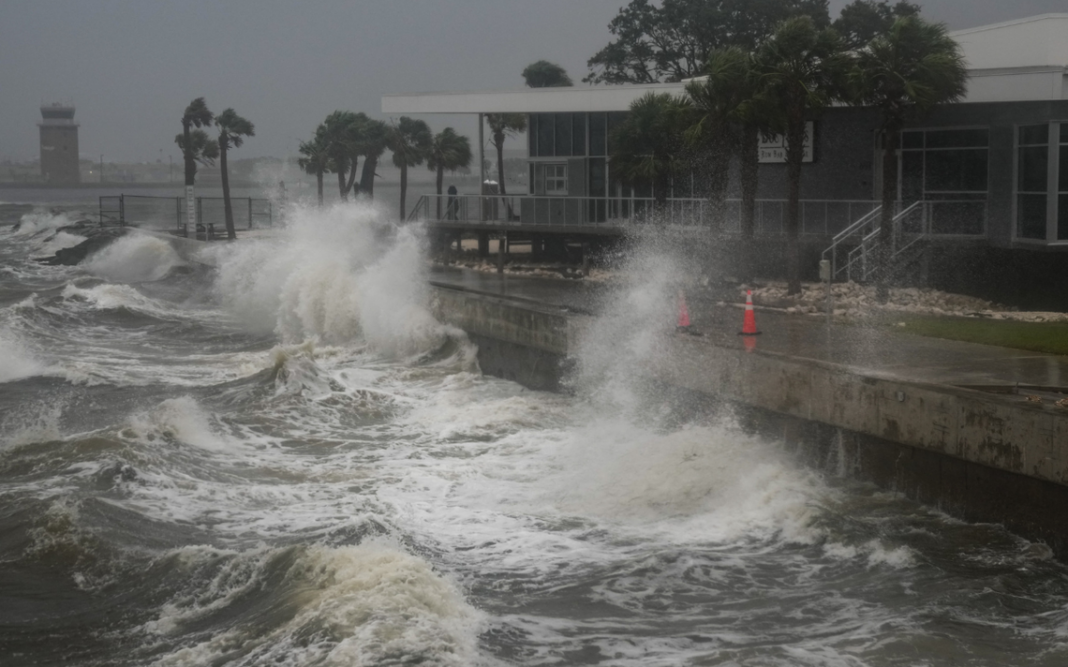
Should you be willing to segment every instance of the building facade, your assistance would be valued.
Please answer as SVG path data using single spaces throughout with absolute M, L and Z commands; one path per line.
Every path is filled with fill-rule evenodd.
M 75 184 L 80 182 L 78 133 L 78 124 L 74 122 L 75 108 L 71 105 L 55 103 L 40 107 L 42 121 L 38 124 L 40 132 L 40 158 L 41 174 L 44 181 L 56 184 Z

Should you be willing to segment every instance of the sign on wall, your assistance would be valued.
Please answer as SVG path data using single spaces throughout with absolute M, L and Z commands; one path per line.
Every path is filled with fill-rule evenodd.
M 786 143 L 784 135 L 770 135 L 761 137 L 759 145 L 759 163 L 786 163 Z M 810 163 L 814 161 L 813 139 L 814 133 L 814 121 L 807 121 L 805 129 L 805 136 L 803 158 L 803 162 Z

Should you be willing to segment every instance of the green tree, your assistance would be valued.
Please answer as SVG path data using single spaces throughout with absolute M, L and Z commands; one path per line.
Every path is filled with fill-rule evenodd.
M 184 161 L 184 177 L 186 189 L 187 227 L 194 227 L 195 234 L 195 212 L 193 191 L 198 162 L 210 165 L 217 156 L 217 146 L 200 127 L 211 127 L 213 116 L 202 96 L 193 100 L 185 109 L 181 119 L 182 133 L 176 136 L 175 141 L 182 152 Z
M 254 136 L 254 124 L 240 116 L 232 108 L 228 108 L 214 119 L 216 126 L 219 130 L 218 144 L 224 204 L 225 225 L 228 239 L 233 241 L 236 237 L 230 193 L 227 159 L 229 149 L 241 147 L 244 137 Z
M 299 166 L 307 173 L 316 176 L 317 184 L 318 206 L 323 207 L 323 197 L 324 173 L 329 169 L 331 162 L 330 152 L 322 133 L 317 131 L 312 140 L 307 142 L 301 142 L 299 149 L 301 156 L 298 161 Z
M 358 150 L 359 154 L 365 157 L 360 177 L 359 190 L 361 196 L 373 199 L 374 195 L 374 182 L 378 162 L 388 145 L 389 127 L 381 121 L 369 118 L 363 123 Z
M 684 151 L 686 130 L 692 122 L 693 108 L 688 100 L 665 93 L 657 94 L 649 92 L 633 102 L 625 120 L 612 130 L 611 143 L 614 147 L 609 159 L 615 174 L 623 183 L 630 185 L 651 184 L 657 209 L 665 205 L 672 176 L 688 165 Z
M 444 170 L 452 171 L 469 165 L 472 158 L 472 152 L 468 138 L 457 134 L 451 127 L 447 127 L 441 132 L 434 136 L 427 158 L 427 165 L 430 170 L 436 172 L 437 212 L 437 220 L 442 218 L 441 204 Z
M 879 109 L 881 116 L 880 129 L 883 144 L 882 201 L 879 244 L 882 264 L 879 274 L 879 291 L 881 299 L 887 296 L 888 265 L 894 212 L 893 206 L 898 187 L 897 151 L 901 140 L 901 131 L 906 123 L 915 122 L 928 115 L 935 106 L 958 101 L 966 93 L 967 73 L 959 45 L 947 34 L 944 25 L 931 23 L 915 15 L 906 15 L 894 21 L 888 32 L 878 35 L 856 53 L 855 64 L 851 78 L 852 88 L 858 103 Z
M 525 67 L 522 72 L 526 85 L 531 88 L 552 87 L 568 87 L 573 85 L 572 81 L 562 66 L 545 60 L 539 60 Z
M 788 193 L 785 223 L 789 243 L 787 259 L 788 294 L 800 294 L 800 181 L 804 152 L 806 122 L 816 117 L 826 107 L 844 96 L 845 80 L 849 73 L 850 61 L 842 49 L 841 42 L 834 30 L 819 28 L 811 18 L 803 16 L 785 20 L 760 48 L 758 57 L 768 90 L 769 97 L 782 112 L 774 129 L 785 136 Z
M 739 112 L 749 93 L 752 71 L 749 54 L 739 47 L 729 47 L 713 51 L 707 64 L 705 77 L 688 83 L 685 90 L 694 108 L 694 122 L 686 131 L 687 143 L 708 162 L 709 192 L 713 231 L 719 231 L 724 214 L 731 158 L 738 150 L 740 143 Z
M 506 137 L 514 137 L 526 130 L 526 115 L 518 113 L 489 113 L 484 116 L 490 129 L 491 142 L 496 150 L 497 158 L 499 191 L 500 195 L 506 195 L 503 152 Z
M 403 115 L 398 122 L 389 127 L 387 144 L 393 155 L 393 162 L 400 170 L 400 218 L 403 222 L 406 217 L 406 200 L 408 168 L 419 165 L 426 159 L 433 141 L 432 133 L 424 121 L 412 119 Z
M 799 15 L 808 15 L 821 27 L 829 24 L 827 0 L 665 0 L 658 6 L 647 0 L 631 0 L 609 24 L 609 30 L 616 38 L 588 60 L 589 74 L 582 80 L 592 83 L 649 83 L 680 80 L 700 76 L 713 51 L 731 45 L 752 51 L 769 35 L 780 21 Z
M 358 146 L 363 122 L 368 118 L 363 114 L 338 110 L 328 115 L 320 127 L 331 161 L 329 169 L 337 175 L 340 199 L 346 201 L 355 181 L 358 157 Z
M 906 16 L 918 16 L 921 10 L 918 5 L 902 0 L 892 5 L 888 0 L 854 0 L 843 8 L 839 17 L 831 25 L 841 37 L 847 49 L 857 49 L 866 45 L 876 36 L 886 34 L 897 19 Z

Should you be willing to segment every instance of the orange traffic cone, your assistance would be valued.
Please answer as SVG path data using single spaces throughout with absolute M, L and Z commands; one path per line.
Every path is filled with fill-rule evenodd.
M 683 291 L 680 288 L 678 295 L 679 308 L 677 330 L 686 331 L 691 325 L 688 309 Z
M 747 336 L 758 335 L 761 333 L 756 327 L 751 291 L 747 289 L 747 298 L 743 322 L 743 328 L 739 335 Z

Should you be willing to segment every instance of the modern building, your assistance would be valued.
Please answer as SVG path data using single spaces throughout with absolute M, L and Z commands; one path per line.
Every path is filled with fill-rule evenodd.
M 983 267 L 994 283 L 1011 273 L 1018 289 L 1068 275 L 1068 14 L 1048 14 L 950 33 L 962 47 L 969 73 L 968 94 L 958 103 L 943 106 L 904 133 L 898 162 L 900 246 L 934 247 L 942 256 L 968 254 L 971 267 Z M 631 103 L 648 92 L 684 93 L 682 83 L 509 90 L 505 91 L 386 95 L 381 108 L 387 114 L 526 113 L 529 120 L 528 140 L 531 192 L 504 207 L 453 205 L 451 219 L 436 221 L 429 205 L 415 209 L 436 224 L 452 228 L 506 230 L 536 229 L 545 233 L 618 233 L 641 221 L 654 193 L 648 188 L 630 189 L 611 176 L 609 132 L 624 117 Z M 864 249 L 864 238 L 879 216 L 872 215 L 880 199 L 882 148 L 878 139 L 878 112 L 869 108 L 840 106 L 828 110 L 812 121 L 801 186 L 803 236 L 812 248 L 825 249 L 844 242 L 843 251 Z M 761 147 L 756 233 L 767 240 L 781 234 L 787 175 L 780 141 L 771 140 Z M 702 196 L 698 170 L 672 183 L 667 216 L 668 223 L 702 225 L 708 212 Z M 724 229 L 738 230 L 738 202 L 730 202 Z M 841 272 L 851 258 L 865 254 L 845 251 L 836 268 Z M 730 193 L 736 198 L 740 189 L 734 168 Z M 985 289 L 988 296 L 1014 297 Z
M 54 103 L 40 107 L 42 120 L 38 125 L 40 129 L 40 162 L 42 178 L 48 183 L 63 184 L 75 184 L 80 182 L 79 161 L 78 124 L 74 122 L 75 108 L 71 105 Z

